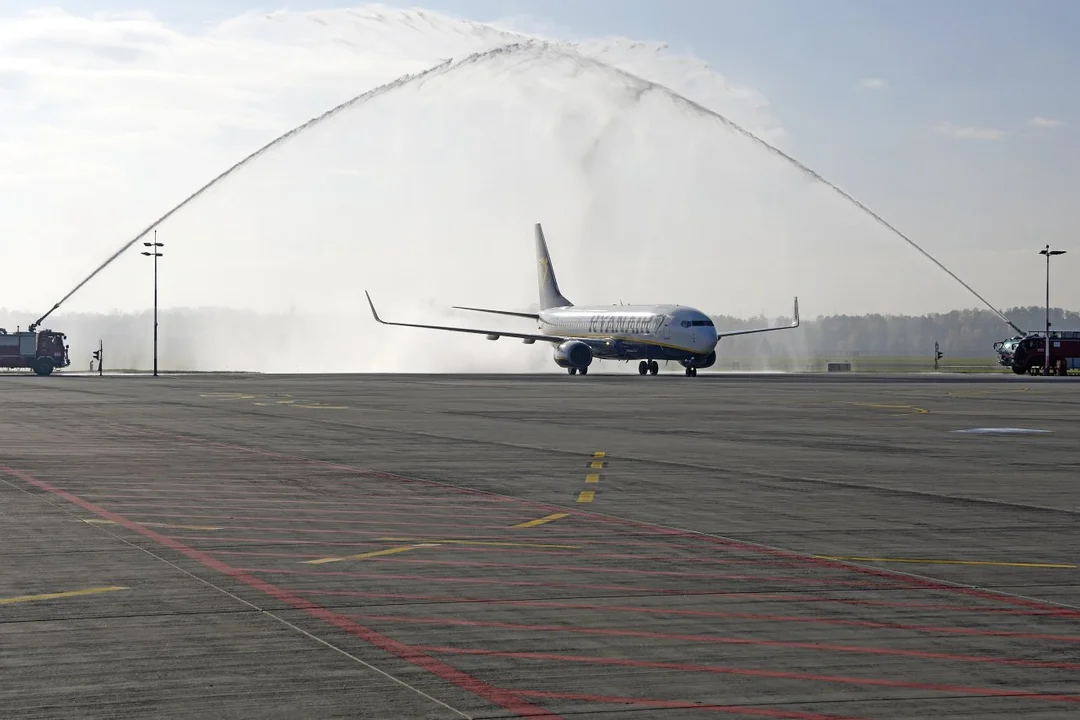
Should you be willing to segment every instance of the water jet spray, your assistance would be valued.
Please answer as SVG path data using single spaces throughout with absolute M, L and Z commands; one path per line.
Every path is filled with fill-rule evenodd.
M 681 95 L 662 84 L 645 79 L 607 63 L 587 56 L 564 44 L 539 41 L 525 41 L 475 53 L 456 63 L 451 59 L 418 73 L 406 75 L 349 100 L 289 131 L 241 160 L 190 195 L 185 200 L 156 220 L 113 254 L 31 326 L 36 327 L 94 277 L 158 225 L 221 181 L 266 152 L 346 109 L 405 86 L 419 87 L 437 75 L 448 74 L 468 64 L 475 64 L 497 55 L 513 57 L 520 54 L 526 63 L 528 51 L 540 49 L 559 54 L 573 62 L 578 69 L 588 66 L 600 69 L 616 78 L 627 90 L 632 101 L 640 101 L 642 95 L 654 90 L 680 107 L 689 109 L 702 116 L 717 121 L 784 159 L 808 176 L 830 188 L 904 241 L 937 266 L 1019 332 L 1017 327 L 972 288 L 913 241 L 849 194 L 790 156 L 723 115 Z M 582 160 L 588 166 L 604 137 L 602 133 L 595 139 Z M 609 130 L 618 121 L 614 117 L 604 130 Z
M 346 101 L 278 137 L 247 156 L 214 178 L 167 212 L 122 246 L 64 296 L 49 310 L 28 327 L 33 332 L 43 321 L 86 284 L 132 246 L 148 234 L 156 227 L 215 185 L 245 165 L 259 157 L 271 149 L 287 141 L 307 129 L 323 122 L 351 107 L 363 103 L 404 85 L 423 80 L 427 76 L 440 70 L 445 70 L 453 65 L 453 57 L 420 73 L 407 74 Z M 459 62 L 458 66 L 479 60 L 485 57 L 519 48 L 522 44 L 513 44 L 471 55 Z

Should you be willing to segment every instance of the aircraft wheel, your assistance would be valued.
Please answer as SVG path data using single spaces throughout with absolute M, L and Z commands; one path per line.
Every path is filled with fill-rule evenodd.
M 585 368 L 581 368 L 579 372 L 580 372 L 581 375 L 585 375 L 588 373 L 588 369 L 587 367 Z
M 569 375 L 574 375 L 577 373 L 577 369 L 572 367 L 567 369 Z
M 649 370 L 650 374 L 654 376 L 658 374 L 659 368 L 658 362 L 654 360 L 650 362 L 649 366 Z
M 639 362 L 638 370 L 639 374 L 643 376 L 649 371 L 649 363 L 643 360 Z

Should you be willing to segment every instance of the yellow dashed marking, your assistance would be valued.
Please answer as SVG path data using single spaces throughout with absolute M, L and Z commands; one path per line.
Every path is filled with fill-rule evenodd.
M 588 503 L 593 501 L 595 495 L 594 491 L 581 491 L 577 499 L 577 503 Z
M 305 564 L 322 564 L 350 560 L 358 560 L 383 556 L 400 553 L 424 547 L 435 547 L 439 543 L 421 543 L 421 544 L 392 548 L 340 557 L 333 557 L 304 561 Z
M 8 598 L 0 598 L 0 605 L 4 605 L 45 600 L 58 599 L 91 595 L 128 589 L 127 587 L 119 586 L 105 586 L 78 590 L 43 594 L 33 595 L 27 595 Z
M 384 538 L 377 538 L 381 541 L 402 542 L 428 542 L 434 544 L 454 544 L 461 545 L 494 546 L 571 549 L 580 549 L 580 546 L 572 545 L 508 542 L 453 539 L 427 539 L 400 537 L 382 537 Z
M 590 469 L 601 469 L 605 466 L 603 461 L 593 461 L 590 465 Z
M 1036 563 L 1016 562 L 985 561 L 963 560 L 931 559 L 905 558 L 886 558 L 851 556 L 814 556 L 819 559 L 846 561 L 894 563 L 936 564 L 1017 567 L 1040 568 L 1073 569 L 1080 568 L 1080 566 L 1073 564 Z
M 544 524 L 569 516 L 569 513 L 556 513 L 544 517 L 525 522 L 512 526 L 514 528 L 529 528 Z
M 596 473 L 592 473 L 587 475 L 585 481 L 587 483 L 594 484 L 598 483 L 600 479 L 600 475 Z
M 597 458 L 601 458 L 606 457 L 606 452 L 602 451 L 597 451 L 593 453 L 593 457 Z

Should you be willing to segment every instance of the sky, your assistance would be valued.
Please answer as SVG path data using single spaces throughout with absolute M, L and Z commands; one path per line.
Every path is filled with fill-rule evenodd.
M 1080 212 L 1073 199 L 1080 175 L 1080 93 L 1075 92 L 1080 6 L 1068 0 L 849 1 L 605 0 L 429 0 L 417 4 L 382 3 L 387 8 L 417 8 L 551 39 L 583 43 L 597 57 L 671 88 L 743 124 L 854 196 L 943 262 L 996 307 L 1042 304 L 1046 269 L 1037 253 L 1047 243 L 1071 252 L 1054 261 L 1063 275 L 1080 257 L 1072 243 Z M 503 42 L 495 35 L 459 40 L 443 28 L 436 39 L 391 30 L 380 45 L 369 31 L 335 30 L 363 60 L 344 63 L 315 25 L 285 22 L 261 28 L 249 23 L 261 13 L 287 9 L 292 15 L 357 6 L 330 0 L 257 6 L 236 0 L 70 0 L 42 16 L 39 3 L 6 0 L 0 8 L 0 264 L 31 269 L 6 286 L 0 307 L 44 311 L 99 263 L 192 191 L 261 144 L 341 101 L 400 75 Z M 826 190 L 808 187 L 765 155 L 752 160 L 744 147 L 697 135 L 674 110 L 638 109 L 636 133 L 671 122 L 670 143 L 697 138 L 698 159 L 688 144 L 663 158 L 634 135 L 621 138 L 638 155 L 618 172 L 608 168 L 605 189 L 572 219 L 549 210 L 565 294 L 602 302 L 630 299 L 698 303 L 708 311 L 781 316 L 799 293 L 804 313 L 923 312 L 983 306 L 897 239 Z M 234 196 L 194 203 L 169 234 L 205 237 L 197 263 L 168 254 L 176 269 L 164 303 L 270 306 L 290 283 L 294 292 L 281 307 L 318 306 L 305 300 L 335 269 L 270 249 L 276 227 L 313 228 L 310 218 L 284 216 L 304 191 L 284 184 L 350 148 L 368 158 L 386 149 L 371 137 L 396 133 L 417 110 L 398 107 L 393 131 L 368 119 L 311 136 L 318 146 L 260 159 L 261 179 L 231 180 Z M 504 267 L 464 278 L 476 262 L 449 273 L 437 246 L 418 245 L 396 257 L 382 246 L 409 240 L 391 239 L 388 221 L 367 227 L 340 197 L 341 223 L 320 222 L 318 233 L 379 234 L 378 259 L 396 262 L 365 282 L 385 295 L 402 291 L 420 308 L 471 302 L 527 304 L 531 286 L 531 209 L 573 205 L 573 196 L 555 195 L 571 178 L 553 165 L 543 171 L 561 178 L 538 188 L 534 207 L 509 195 L 501 200 L 520 228 L 521 250 L 493 256 Z M 525 100 L 449 93 L 445 107 L 472 119 L 458 150 L 446 135 L 427 155 L 446 188 L 469 177 L 486 117 L 532 117 Z M 71 311 L 144 308 L 148 279 L 134 249 L 69 301 Z M 378 194 L 377 207 L 396 202 L 392 186 L 432 208 L 443 202 L 432 185 L 415 189 L 388 164 L 377 172 L 340 193 Z M 644 186 L 617 185 L 630 172 L 656 176 L 666 208 L 644 221 L 595 220 L 601 202 L 610 214 L 639 206 Z M 627 238 L 619 248 L 559 250 L 558 242 L 584 246 L 587 228 Z M 1052 304 L 1080 308 L 1080 282 L 1055 284 Z M 550 111 L 561 127 L 579 112 L 582 129 L 605 114 L 599 108 Z M 408 231 L 431 233 L 458 218 L 445 211 Z M 662 44 L 669 60 L 653 60 L 655 44 L 641 52 L 612 37 Z M 724 254 L 705 246 L 714 227 L 727 237 Z M 353 247 L 334 250 L 359 266 L 370 264 Z M 239 226 L 266 212 L 278 214 L 256 230 Z M 238 260 L 245 241 L 259 248 L 259 260 Z M 193 290 L 200 278 L 214 288 L 244 288 L 239 293 Z M 463 243 L 456 254 L 486 253 L 488 245 Z M 407 158 L 412 178 L 422 165 L 417 152 Z M 328 303 L 356 301 L 356 287 Z M 660 250 L 669 244 L 684 260 L 666 258 Z M 508 221 L 472 233 L 504 232 Z M 686 290 L 687 299 L 653 296 Z M 121 21 L 109 13 L 142 13 Z

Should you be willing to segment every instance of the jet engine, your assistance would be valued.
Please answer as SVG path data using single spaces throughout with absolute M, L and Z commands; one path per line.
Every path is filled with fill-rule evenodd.
M 558 345 L 554 350 L 554 361 L 559 367 L 580 369 L 589 367 L 593 359 L 593 353 L 591 347 L 586 343 L 580 340 L 568 340 Z
M 703 368 L 708 368 L 715 364 L 717 357 L 715 350 L 706 356 L 694 356 L 680 362 L 684 367 Z

